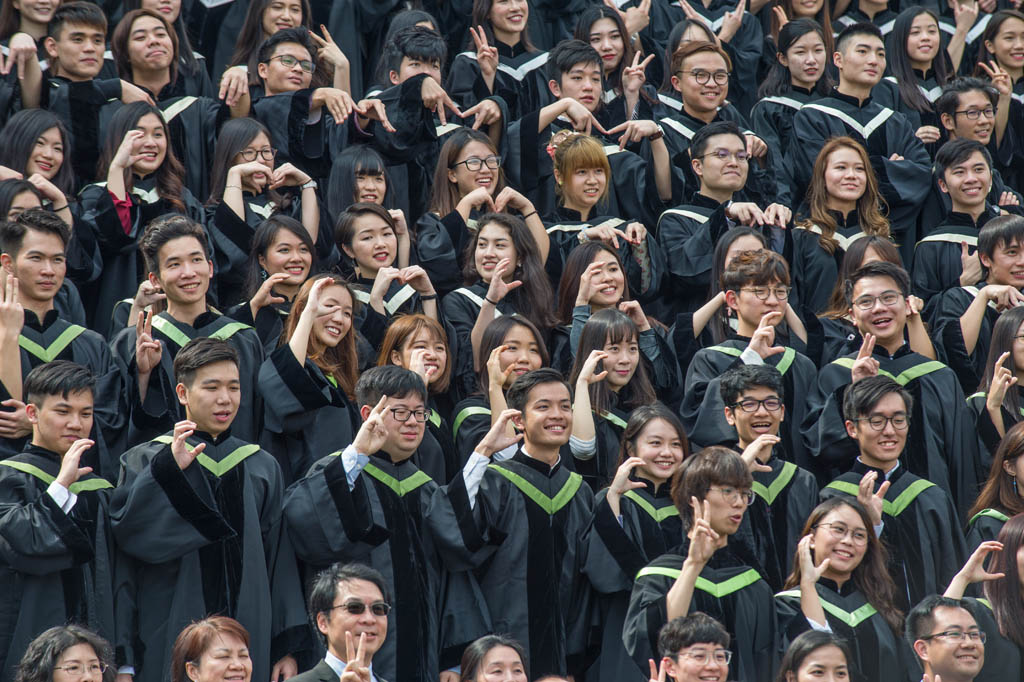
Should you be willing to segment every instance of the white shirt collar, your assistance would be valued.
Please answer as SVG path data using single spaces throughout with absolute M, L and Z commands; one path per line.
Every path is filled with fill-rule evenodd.
M 344 671 L 347 664 L 327 650 L 325 657 L 325 661 L 338 677 L 340 679 Z M 371 662 L 370 668 L 371 680 L 376 681 L 377 679 L 374 675 Z

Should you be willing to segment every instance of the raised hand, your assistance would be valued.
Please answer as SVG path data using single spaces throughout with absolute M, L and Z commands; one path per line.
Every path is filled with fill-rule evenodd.
M 765 433 L 760 435 L 749 444 L 741 454 L 741 457 L 746 464 L 751 473 L 758 472 L 770 472 L 772 467 L 762 464 L 762 460 L 766 461 L 770 458 L 772 450 L 781 440 L 779 436 Z
M 989 301 L 994 304 L 999 312 L 1024 304 L 1024 294 L 1018 289 L 1011 285 L 994 285 L 990 284 L 982 288 L 981 291 Z
M 489 126 L 500 122 L 502 118 L 502 114 L 500 106 L 493 99 L 484 99 L 479 102 L 462 113 L 463 118 L 474 117 L 472 128 L 477 131 L 484 126 Z
M 522 282 L 519 280 L 514 280 L 506 283 L 503 278 L 504 274 L 513 267 L 509 258 L 503 258 L 498 263 L 492 275 L 489 285 L 487 294 L 485 298 L 496 303 L 500 302 L 511 291 L 521 286 Z
M 755 203 L 749 202 L 732 202 L 725 210 L 727 216 L 739 224 L 750 226 L 763 226 L 766 221 L 764 213 Z
M 598 370 L 598 363 L 606 359 L 608 355 L 605 351 L 598 349 L 593 349 L 582 367 L 577 381 L 583 381 L 586 385 L 597 383 L 605 379 L 608 373 L 607 370 Z
M 385 104 L 379 99 L 373 98 L 368 98 L 359 101 L 356 106 L 356 111 L 369 120 L 374 120 L 380 123 L 386 131 L 394 133 L 395 129 L 389 120 L 386 114 Z
M 635 245 L 639 245 L 645 241 L 648 233 L 644 225 L 635 221 L 628 224 L 625 231 L 627 239 L 629 242 Z
M 27 415 L 26 404 L 19 400 L 11 398 L 0 402 L 0 406 L 12 409 L 0 410 L 0 438 L 19 439 L 32 434 L 33 426 Z
M 421 87 L 421 97 L 424 107 L 435 112 L 438 116 L 442 126 L 447 125 L 446 109 L 450 110 L 458 116 L 463 117 L 462 112 L 445 91 L 433 78 L 429 76 L 423 79 Z
M 760 321 L 748 344 L 748 348 L 755 351 L 763 359 L 786 351 L 782 346 L 775 346 L 775 326 L 782 321 L 784 313 L 780 311 L 773 311 L 765 314 Z
M 490 92 L 493 92 L 493 83 L 499 63 L 497 48 L 488 44 L 487 34 L 482 26 L 477 26 L 476 29 L 470 26 L 469 30 L 476 49 L 477 62 Z
M 436 293 L 427 273 L 421 266 L 413 265 L 400 270 L 398 276 L 400 282 L 408 284 L 418 293 L 422 295 L 430 295 Z
M 958 2 L 958 0 L 949 0 L 949 4 L 953 11 L 955 26 L 963 32 L 967 32 L 974 24 L 977 19 L 979 12 L 979 7 L 978 3 L 972 2 Z
M 484 437 L 478 444 L 474 451 L 488 458 L 492 457 L 495 452 L 499 452 L 519 442 L 523 436 L 522 432 L 510 435 L 509 425 L 514 425 L 514 420 L 521 416 L 521 412 L 513 409 L 507 409 L 502 411 L 498 418 L 492 425 Z
M 641 55 L 638 51 L 635 55 L 631 65 L 625 68 L 622 73 L 622 88 L 624 92 L 636 94 L 638 93 L 646 81 L 646 68 L 653 59 L 655 55 L 649 55 L 641 61 Z
M 776 5 L 771 8 L 779 29 L 780 30 L 790 21 L 784 7 L 780 5 Z
M 319 36 L 314 31 L 309 31 L 309 35 L 317 45 L 317 60 L 331 63 L 337 69 L 345 69 L 349 68 L 349 61 L 341 49 L 336 43 L 325 26 L 321 23 L 320 27 L 323 37 Z
M 133 129 L 126 133 L 111 162 L 111 166 L 123 170 L 131 167 L 144 156 L 138 152 L 144 135 L 142 131 Z
M 81 456 L 94 445 L 94 441 L 87 438 L 82 438 L 73 442 L 62 458 L 60 469 L 55 481 L 65 488 L 69 488 L 72 484 L 93 471 L 91 467 L 79 467 Z
M 619 247 L 619 237 L 628 242 L 629 238 L 626 233 L 619 229 L 608 225 L 599 225 L 584 229 L 582 232 L 588 239 L 595 241 L 601 241 L 617 250 Z
M 524 215 L 528 215 L 535 211 L 534 205 L 523 194 L 511 187 L 504 187 L 494 199 L 493 203 L 495 212 L 504 212 L 510 209 L 515 210 Z
M 496 206 L 490 192 L 490 188 L 482 187 L 478 187 L 467 194 L 459 201 L 456 207 L 465 220 L 469 217 L 471 211 L 475 208 L 489 212 L 497 212 Z
M 311 99 L 310 110 L 317 109 L 321 107 L 326 107 L 337 125 L 344 122 L 352 112 L 358 109 L 351 96 L 343 90 L 327 87 L 314 89 Z
M 633 470 L 638 466 L 644 466 L 644 460 L 634 456 L 625 460 L 618 468 L 612 482 L 609 487 L 608 495 L 620 496 L 629 490 L 643 488 L 646 484 L 642 481 L 633 481 L 629 477 Z
M 880 365 L 879 361 L 872 356 L 876 341 L 876 337 L 870 333 L 866 333 L 854 364 L 851 369 L 851 383 L 854 383 L 862 379 L 877 375 Z
M 0 331 L 12 338 L 19 336 L 24 324 L 24 309 L 19 299 L 19 280 L 12 275 L 7 274 L 4 286 L 0 287 Z
M 639 302 L 633 300 L 631 301 L 620 301 L 617 307 L 619 311 L 625 313 L 634 323 L 640 332 L 646 331 L 650 329 L 650 323 Z
M 137 290 L 137 292 L 133 300 L 133 304 L 137 310 L 141 312 L 156 302 L 162 300 L 166 300 L 166 294 L 163 293 L 158 286 L 154 285 L 147 279 L 141 282 Z
M 658 133 L 660 129 L 657 123 L 651 120 L 630 120 L 608 129 L 607 134 L 612 135 L 622 133 L 619 139 L 619 150 L 623 149 L 629 144 L 640 141 L 645 138 L 649 137 Z
M 745 12 L 746 0 L 740 0 L 735 9 L 728 11 L 723 15 L 721 27 L 718 33 L 719 39 L 723 42 L 729 42 L 735 36 L 741 25 L 743 17 Z
M 357 648 L 351 631 L 345 631 L 346 653 L 347 664 L 338 682 L 371 682 L 370 661 L 365 649 L 365 633 L 360 634 Z
M 54 207 L 67 206 L 68 201 L 64 193 L 45 177 L 38 173 L 28 176 L 27 181 L 35 187 L 44 198 L 49 200 Z
M 190 449 L 187 445 L 187 438 L 192 435 L 197 427 L 195 422 L 188 420 L 184 420 L 175 424 L 171 448 L 172 454 L 179 467 L 183 471 L 189 467 L 195 459 L 205 448 L 206 444 L 202 443 Z
M 746 141 L 746 149 L 751 158 L 760 159 L 764 159 L 768 150 L 766 143 L 758 136 L 750 134 L 745 134 L 744 137 Z
M 603 263 L 599 262 L 594 262 L 589 264 L 580 277 L 579 286 L 575 305 L 589 305 L 591 299 L 596 292 L 593 282 L 593 279 L 599 275 L 603 267 Z
M 0 73 L 6 75 L 10 73 L 13 67 L 17 66 L 17 76 L 19 80 L 23 80 L 26 66 L 30 61 L 37 58 L 37 50 L 35 40 L 28 34 L 24 32 L 19 32 L 10 37 L 7 58 L 0 63 Z
M 798 557 L 800 565 L 801 577 L 801 583 L 812 584 L 816 583 L 828 568 L 830 562 L 830 558 L 823 559 L 821 563 L 817 565 L 814 564 L 813 553 L 811 546 L 812 535 L 808 534 L 801 539 L 798 544 Z
M 648 26 L 650 22 L 650 18 L 651 0 L 642 0 L 637 6 L 629 8 L 620 13 L 627 28 L 627 32 L 631 35 L 639 32 Z M 627 36 L 623 36 L 624 41 Z
M 1005 578 L 1005 573 L 991 573 L 985 567 L 986 560 L 993 552 L 1001 552 L 1004 548 L 1003 543 L 996 541 L 987 541 L 980 544 L 971 555 L 957 576 L 963 577 L 968 584 L 984 582 Z
M 125 80 L 121 80 L 121 103 L 128 104 L 135 102 L 144 102 L 151 105 L 155 105 L 151 96 L 143 89 Z
M 966 242 L 961 242 L 961 260 L 962 272 L 959 278 L 960 286 L 972 286 L 982 280 L 983 276 L 983 270 L 977 251 L 972 255 Z
M 286 163 L 274 169 L 271 175 L 270 189 L 274 189 L 284 186 L 301 186 L 311 181 L 310 176 L 290 163 Z
M 1002 405 L 1008 390 L 1019 381 L 1013 371 L 1003 365 L 1010 356 L 1012 354 L 1008 351 L 1002 353 L 996 361 L 994 365 L 992 380 L 986 398 L 986 404 L 988 408 L 993 410 L 1000 409 Z
M 998 203 L 999 207 L 1014 206 L 1019 206 L 1020 202 L 1016 194 L 1011 191 L 1003 191 L 1000 196 Z
M 925 144 L 936 142 L 941 138 L 941 132 L 937 126 L 925 125 L 920 127 L 916 130 L 915 135 Z
M 764 219 L 767 224 L 776 226 L 785 229 L 792 218 L 792 212 L 790 208 L 781 204 L 773 203 L 764 210 L 763 215 Z
M 273 287 L 277 284 L 286 281 L 290 276 L 288 272 L 273 273 L 263 282 L 258 290 L 252 298 L 250 302 L 251 309 L 256 312 L 268 305 L 279 303 L 284 303 L 286 299 L 273 293 Z
M 322 303 L 321 298 L 325 289 L 329 286 L 333 285 L 334 281 L 332 277 L 323 277 L 315 282 L 310 292 L 306 305 L 302 312 L 302 316 L 312 316 L 314 319 L 321 316 L 333 312 L 333 306 L 329 306 Z
M 139 375 L 148 375 L 160 363 L 162 355 L 162 342 L 153 338 L 152 333 L 152 320 L 154 315 L 153 311 L 143 311 L 136 322 L 136 365 Z
M 433 376 L 439 369 L 435 366 L 427 368 L 425 361 L 426 354 L 432 351 L 425 348 L 413 349 L 410 355 L 408 370 L 415 372 L 423 380 L 424 384 L 428 384 Z
M 701 504 L 696 497 L 691 497 L 691 506 L 693 510 L 693 523 L 688 535 L 690 542 L 688 553 L 688 559 L 699 566 L 705 566 L 718 548 L 719 534 L 710 527 L 710 503 L 706 500 Z
M 271 182 L 273 170 L 260 160 L 254 160 L 236 165 L 230 168 L 228 175 L 228 181 L 225 185 L 225 192 L 229 185 L 237 187 L 241 191 L 243 187 L 242 183 L 243 179 L 259 193 Z
M 219 85 L 218 99 L 223 100 L 227 106 L 231 107 L 238 103 L 239 100 L 248 93 L 248 72 L 242 66 L 235 66 L 225 70 Z
M 884 497 L 890 486 L 890 481 L 884 481 L 879 487 L 878 491 L 874 492 L 874 484 L 878 477 L 878 472 L 873 470 L 865 473 L 858 485 L 857 500 L 868 512 L 873 525 L 877 526 L 881 523 L 884 506 Z
M 486 365 L 488 372 L 489 383 L 491 387 L 500 388 L 504 386 L 515 369 L 515 363 L 510 363 L 503 371 L 501 368 L 501 354 L 508 349 L 508 345 L 503 344 L 493 349 L 490 354 Z
M 401 269 L 389 266 L 378 269 L 370 292 L 370 304 L 381 313 L 384 310 L 383 305 L 384 297 L 389 289 L 393 281 L 400 279 Z
M 592 130 L 595 129 L 604 134 L 608 134 L 608 131 L 604 129 L 594 116 L 592 112 L 585 107 L 582 103 L 570 98 L 565 98 L 566 108 L 563 113 L 569 119 L 573 126 L 574 130 L 590 135 Z
M 1009 74 L 994 59 L 987 64 L 983 62 L 978 62 L 978 66 L 984 71 L 989 78 L 992 86 L 996 88 L 1001 98 L 1011 97 L 1013 85 Z
M 361 425 L 353 442 L 356 452 L 369 455 L 378 452 L 387 440 L 388 430 L 383 418 L 388 398 L 385 394 L 371 410 L 365 421 Z

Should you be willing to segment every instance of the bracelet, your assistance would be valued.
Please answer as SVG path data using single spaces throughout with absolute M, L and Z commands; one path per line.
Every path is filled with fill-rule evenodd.
M 70 204 L 66 203 L 63 207 L 57 208 L 51 207 L 50 211 L 54 212 L 58 212 L 68 208 Z
M 497 307 L 498 303 L 491 300 L 485 296 L 484 299 L 487 303 L 489 303 L 494 306 Z
M 536 210 L 526 215 L 522 216 L 522 220 L 526 221 L 525 220 L 535 215 L 537 215 L 538 212 Z
M 439 297 L 436 293 L 432 293 L 434 294 L 420 295 L 419 300 L 422 301 L 426 301 L 435 300 Z
M 227 185 L 227 184 L 223 187 L 226 189 L 237 189 L 242 190 L 241 186 L 235 185 Z
M 657 132 L 647 137 L 649 141 L 654 141 L 660 139 L 664 136 L 664 132 L 662 127 L 659 124 Z

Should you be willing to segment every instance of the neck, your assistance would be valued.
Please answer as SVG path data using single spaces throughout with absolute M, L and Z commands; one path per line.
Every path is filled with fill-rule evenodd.
M 791 85 L 793 86 L 810 90 L 813 89 L 817 82 L 818 81 L 804 81 L 791 74 Z
M 370 267 L 360 264 L 356 264 L 356 272 L 358 276 L 365 279 L 374 280 L 379 270 L 377 267 Z
M 176 320 L 186 324 L 193 325 L 198 316 L 207 311 L 205 298 L 194 303 L 181 303 L 173 301 L 167 298 L 167 313 Z
M 721 204 L 733 199 L 733 192 L 730 190 L 713 188 L 702 182 L 698 193 Z
M 495 39 L 500 42 L 511 47 L 518 45 L 521 39 L 521 32 L 509 32 L 497 29 L 493 29 Z
M 36 22 L 22 15 L 20 19 L 18 32 L 23 32 L 28 34 L 38 43 L 47 36 L 47 24 Z
M 760 320 L 752 322 L 746 320 L 737 314 L 738 325 L 737 330 L 738 335 L 745 337 L 752 337 L 758 326 Z
M 156 98 L 164 87 L 170 82 L 170 74 L 169 69 L 164 69 L 150 70 L 133 66 L 132 75 L 132 82 L 136 85 L 146 89 Z
M 1024 67 L 1012 67 L 1001 65 L 1004 70 L 1010 75 L 1011 81 L 1015 84 L 1017 80 L 1024 76 Z
M 903 335 L 904 329 L 900 329 L 898 334 L 887 340 L 876 337 L 877 341 L 877 345 L 881 346 L 890 356 L 894 355 L 904 344 L 904 337 Z
M 830 195 L 827 197 L 826 204 L 828 209 L 838 211 L 845 217 L 856 208 L 856 202 L 851 200 L 843 200 Z
M 838 573 L 834 572 L 830 569 L 826 569 L 822 576 L 835 582 L 838 589 L 842 589 L 843 585 L 851 578 L 851 574 L 847 573 Z
M 578 205 L 570 199 L 566 199 L 564 206 L 568 209 L 578 211 L 580 214 L 582 222 L 588 220 L 591 209 L 589 206 Z
M 559 446 L 541 446 L 524 441 L 523 448 L 524 452 L 530 457 L 539 461 L 546 463 L 549 467 L 553 467 L 557 463 L 559 459 L 560 450 Z
M 415 450 L 406 452 L 398 450 L 392 451 L 383 448 L 382 452 L 385 452 L 389 457 L 392 463 L 398 464 L 410 459 L 415 452 Z
M 205 423 L 197 417 L 197 415 L 191 413 L 190 410 L 186 409 L 186 419 L 193 422 L 197 425 L 196 430 L 210 435 L 214 440 L 224 433 L 230 428 L 230 423 L 226 425 L 217 425 Z
M 705 123 L 711 123 L 717 115 L 717 109 L 709 111 L 695 111 L 683 100 L 683 110 L 689 115 L 694 118 L 702 121 Z
M 920 71 L 926 73 L 932 68 L 932 61 L 919 61 L 911 60 L 911 65 L 914 70 Z
M 871 20 L 879 13 L 885 10 L 887 6 L 887 2 L 882 2 L 880 3 L 869 0 L 860 0 L 859 5 L 860 10 L 866 14 Z
M 281 295 L 290 301 L 294 300 L 301 285 L 296 285 L 281 283 L 274 286 L 273 291 Z
M 62 457 L 67 451 L 58 451 L 54 450 L 47 444 L 43 442 L 44 440 L 41 434 L 39 433 L 38 428 L 35 428 L 30 443 L 32 445 L 49 451 L 54 452 Z M 86 435 L 82 437 L 88 437 L 88 433 Z
M 970 215 L 975 222 L 985 213 L 985 202 L 983 201 L 974 205 L 965 205 L 953 202 L 952 211 Z
M 54 309 L 53 301 L 52 299 L 44 300 L 28 299 L 27 297 L 23 297 L 21 301 L 24 308 L 34 313 L 41 322 L 45 316 L 49 311 Z
M 837 91 L 842 94 L 847 96 L 856 98 L 861 104 L 871 95 L 871 86 L 865 86 L 848 82 L 841 79 Z
M 859 458 L 864 465 L 881 470 L 887 474 L 897 466 L 898 462 L 896 459 L 888 461 L 880 460 L 862 451 L 861 452 Z
M 924 662 L 923 666 L 924 668 L 925 679 L 940 679 L 944 682 L 972 682 L 975 678 L 971 676 L 957 674 L 955 670 L 939 671 L 937 672 L 930 662 Z

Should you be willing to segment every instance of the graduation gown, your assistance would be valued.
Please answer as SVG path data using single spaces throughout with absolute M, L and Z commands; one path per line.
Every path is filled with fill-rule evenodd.
M 593 497 L 580 476 L 558 462 L 553 468 L 518 451 L 511 459 L 486 466 L 474 506 L 470 506 L 464 476 L 456 476 L 453 482 L 435 496 L 426 517 L 446 562 L 452 570 L 471 569 L 478 581 L 488 609 L 492 631 L 507 633 L 525 646 L 532 677 L 553 673 L 563 675 L 579 668 L 585 643 L 589 606 L 588 586 L 581 573 L 586 545 L 586 531 L 592 515 Z
M 32 640 L 49 627 L 73 623 L 84 626 L 112 641 L 115 635 L 114 620 L 113 575 L 114 553 L 108 514 L 108 500 L 112 484 L 93 474 L 85 475 L 68 488 L 78 498 L 71 510 L 66 513 L 46 491 L 60 471 L 61 455 L 29 443 L 22 452 L 0 461 L 0 583 L 4 586 L 0 593 L 0 681 L 9 682 L 14 679 L 15 669 Z
M 206 442 L 205 450 L 184 470 L 180 469 L 171 451 L 172 432 L 137 446 L 123 453 L 121 477 L 111 499 L 112 528 L 120 551 L 131 558 L 135 570 L 118 589 L 135 599 L 134 623 L 125 623 L 132 636 L 121 643 L 131 647 L 125 664 L 134 666 L 138 682 L 159 682 L 165 679 L 175 638 L 188 623 L 213 613 L 236 618 L 250 633 L 254 676 L 269 680 L 271 666 L 285 655 L 312 649 L 312 639 L 303 602 L 296 559 L 284 527 L 282 509 L 283 481 L 279 467 L 271 454 L 226 432 L 216 439 L 199 431 L 186 441 L 190 449 Z
M 733 654 L 728 677 L 744 682 L 767 682 L 772 679 L 779 660 L 779 636 L 772 590 L 755 566 L 751 549 L 734 539 L 724 548 L 718 550 L 701 572 L 694 588 L 689 612 L 701 611 L 719 621 L 731 635 L 730 648 Z M 633 586 L 622 639 L 634 662 L 643 669 L 649 659 L 658 659 L 657 637 L 660 629 L 668 621 L 666 596 L 680 574 L 688 549 L 688 540 L 684 537 L 684 543 L 679 548 L 657 558 L 639 571 Z
M 720 391 L 720 377 L 726 370 L 743 365 L 740 355 L 747 346 L 748 339 L 735 338 L 726 340 L 719 344 L 697 351 L 686 372 L 685 393 L 679 412 L 691 442 L 702 447 L 719 444 L 734 443 L 737 438 L 735 427 L 729 425 L 724 416 L 724 406 Z M 781 443 L 794 462 L 804 468 L 812 468 L 815 463 L 804 444 L 800 432 L 800 426 L 807 413 L 806 396 L 812 391 L 817 379 L 817 371 L 812 361 L 795 349 L 786 347 L 784 352 L 765 358 L 764 363 L 779 369 L 784 385 L 785 418 L 780 429 Z
M 176 95 L 168 98 L 155 98 L 167 124 L 171 145 L 185 169 L 185 185 L 195 196 L 204 197 L 209 196 L 210 171 L 213 165 L 215 145 L 220 126 L 230 117 L 230 110 L 223 102 L 209 97 L 199 97 L 191 95 Z
M 854 682 L 917 682 L 920 678 L 920 670 L 902 637 L 895 633 L 882 616 L 850 579 L 840 589 L 835 582 L 822 577 L 815 586 L 825 614 L 826 622 L 834 634 L 846 641 L 851 650 L 850 679 Z M 800 587 L 776 593 L 775 601 L 780 627 L 784 633 L 785 648 L 799 635 L 811 629 L 800 607 Z
M 791 85 L 789 90 L 782 94 L 763 97 L 754 104 L 750 114 L 751 128 L 766 144 L 770 150 L 778 150 L 778 153 L 771 154 L 777 186 L 777 197 L 787 205 L 798 205 L 803 201 L 803 197 L 789 197 L 790 172 L 785 163 L 784 150 L 790 149 L 797 141 L 793 134 L 793 119 L 796 113 L 804 104 L 821 98 L 817 92 Z M 776 49 L 772 47 L 771 58 L 774 63 Z M 766 36 L 765 40 L 770 42 L 770 37 Z
M 931 330 L 931 335 L 940 357 L 956 373 L 965 394 L 969 394 L 980 385 L 984 375 L 993 328 L 1000 314 L 993 302 L 987 304 L 974 349 L 971 353 L 967 352 L 960 324 L 960 319 L 977 297 L 986 282 L 980 282 L 981 287 L 971 286 L 950 288 L 933 297 L 924 314 Z
M 457 403 L 453 411 L 452 436 L 460 466 L 465 463 L 491 427 L 491 411 L 488 399 L 480 393 L 476 393 Z
M 941 362 L 929 360 L 904 345 L 891 357 L 880 345 L 875 347 L 874 356 L 880 363 L 879 374 L 891 377 L 909 391 L 914 398 L 903 461 L 909 472 L 932 482 L 950 494 L 961 514 L 965 513 L 976 497 L 984 473 L 979 471 L 978 449 L 972 421 L 961 398 L 962 393 L 954 372 Z M 803 423 L 804 438 L 811 455 L 819 460 L 816 471 L 834 472 L 833 478 L 851 467 L 858 453 L 857 444 L 847 435 L 842 414 L 843 398 L 851 380 L 851 369 L 857 357 L 856 339 L 847 344 L 848 354 L 831 362 L 819 371 L 817 384 L 808 396 L 808 411 Z
M 975 682 L 1021 682 L 1024 678 L 1024 667 L 1021 648 L 1001 633 L 990 603 L 988 599 L 977 599 L 965 597 L 968 609 L 974 617 L 979 627 L 987 636 L 985 644 L 985 663 L 980 673 L 974 678 Z
M 966 551 L 968 556 L 984 542 L 997 540 L 999 534 L 1004 524 L 1009 520 L 1010 516 L 1003 509 L 986 508 L 974 515 L 967 524 L 966 537 Z
M 449 354 L 448 362 L 453 364 L 452 376 L 455 381 L 455 387 L 463 396 L 475 392 L 478 383 L 473 365 L 471 333 L 487 293 L 489 285 L 480 280 L 472 284 L 455 289 L 441 299 L 441 310 L 444 318 L 454 330 L 456 336 L 451 340 L 455 346 L 454 352 Z M 495 317 L 526 312 L 515 310 L 510 300 L 511 296 L 507 296 L 496 305 Z
M 951 211 L 943 223 L 934 227 L 932 231 L 918 242 L 915 250 L 912 274 L 912 286 L 914 294 L 920 297 L 927 303 L 932 297 L 950 289 L 961 286 L 959 279 L 963 271 L 961 261 L 962 243 L 966 241 L 970 253 L 976 254 L 978 234 L 983 226 L 991 219 L 1001 214 L 999 208 L 986 204 L 985 211 L 976 222 L 970 215 Z M 977 284 L 971 281 L 969 285 Z
M 814 224 L 797 224 L 791 232 L 793 246 L 790 267 L 795 297 L 791 295 L 791 305 L 798 310 L 807 309 L 816 313 L 824 312 L 827 308 L 834 283 L 838 280 L 839 272 L 845 252 L 854 241 L 867 235 L 861 230 L 856 210 L 845 216 L 837 211 L 829 211 L 838 223 L 833 237 L 838 243 L 833 253 L 828 253 L 820 244 L 821 227 Z
M 918 603 L 926 596 L 942 592 L 967 560 L 966 546 L 958 514 L 949 495 L 936 485 L 909 472 L 905 467 L 899 466 L 889 474 L 890 487 L 886 493 L 883 508 L 884 527 L 880 538 L 889 551 L 889 571 L 897 586 L 901 609 L 905 611 Z M 821 492 L 822 500 L 839 495 L 855 499 L 860 479 L 870 470 L 879 474 L 874 487 L 875 493 L 886 478 L 882 470 L 871 468 L 857 460 L 850 471 L 824 487 Z
M 476 229 L 476 219 L 465 221 L 457 211 L 453 211 L 442 217 L 430 211 L 424 213 L 417 222 L 415 231 L 416 237 L 414 246 L 417 259 L 428 275 L 435 289 L 443 297 L 461 286 L 463 282 L 462 269 L 464 252 L 472 231 Z
M 972 418 L 973 424 L 976 429 L 980 452 L 979 481 L 983 481 L 991 467 L 992 458 L 1000 443 L 1002 438 L 992 421 L 987 409 L 987 391 L 978 391 L 968 396 L 966 400 L 967 409 Z M 1018 395 L 1018 411 L 1015 415 L 1004 403 L 1000 409 L 1005 429 L 1009 429 L 1024 417 L 1024 393 L 1020 387 L 1012 388 L 1008 390 L 1016 390 Z
M 481 74 L 475 50 L 458 53 L 451 63 L 445 87 L 447 94 L 464 110 L 493 95 L 498 95 L 506 102 L 512 120 L 550 104 L 554 99 L 548 87 L 547 69 L 548 53 L 541 51 L 527 51 L 521 42 L 513 47 L 496 40 L 493 44 L 498 49 L 498 65 L 494 80 L 493 91 L 489 91 Z
M 352 442 L 358 427 L 359 419 L 355 407 L 339 386 L 308 359 L 300 365 L 288 345 L 282 345 L 269 355 L 258 369 L 259 385 L 263 395 L 264 425 L 261 444 L 276 457 L 281 466 L 286 483 L 290 483 L 302 477 L 314 462 L 336 449 L 339 444 Z
M 129 445 L 142 443 L 164 431 L 173 429 L 173 425 L 184 418 L 184 410 L 176 397 L 173 363 L 176 355 L 190 340 L 201 337 L 210 337 L 227 341 L 238 352 L 241 387 L 240 405 L 232 425 L 232 432 L 247 441 L 257 441 L 260 432 L 263 407 L 259 387 L 266 392 L 265 385 L 256 381 L 263 358 L 263 347 L 254 329 L 211 310 L 198 316 L 192 325 L 178 321 L 165 311 L 153 317 L 152 337 L 161 343 L 163 350 L 159 365 L 151 373 L 145 400 L 140 399 L 136 382 L 137 370 L 135 359 L 136 330 L 134 326 L 122 329 L 111 342 L 112 352 L 127 369 L 128 385 L 130 389 L 132 423 L 128 438 Z
M 607 501 L 607 489 L 597 492 L 593 516 L 587 537 L 587 552 L 583 569 L 596 593 L 592 639 L 601 648 L 599 654 L 586 679 L 598 682 L 626 682 L 630 680 L 641 682 L 644 678 L 643 672 L 633 661 L 624 647 L 622 636 L 630 594 L 636 574 L 647 564 L 676 545 L 682 534 L 682 522 L 670 494 L 670 484 L 666 482 L 656 489 L 653 483 L 630 475 L 630 480 L 644 482 L 644 487 L 627 491 L 620 498 L 620 524 Z
M 103 126 L 101 122 L 108 119 L 121 105 L 122 90 L 120 81 L 115 78 L 74 82 L 62 77 L 50 76 L 44 79 L 41 89 L 40 107 L 48 110 L 61 119 L 67 131 L 70 150 L 66 150 L 65 162 L 70 162 L 75 172 L 76 188 L 97 181 L 97 161 L 100 156 Z
M 919 237 L 925 237 L 935 230 L 937 226 L 945 223 L 952 209 L 952 203 L 948 192 L 944 192 L 938 187 L 937 178 L 933 182 L 929 193 L 924 201 L 919 219 L 918 230 Z M 991 171 L 991 187 L 987 196 L 987 202 L 993 207 L 998 207 L 1002 210 L 1012 213 L 1020 214 L 1022 210 L 1020 206 L 1010 206 L 1002 207 L 998 205 L 1004 192 L 1012 192 L 1023 205 L 1024 197 L 1018 192 L 1007 184 L 1003 175 L 997 168 L 993 167 Z M 994 137 L 989 143 L 988 148 L 993 157 L 993 165 L 997 164 L 999 151 L 996 147 Z M 1013 144 L 1008 138 L 1011 134 L 1009 126 L 1001 148 Z
M 424 519 L 430 499 L 439 486 L 410 460 L 394 464 L 385 452 L 375 453 L 356 477 L 354 487 L 350 486 L 339 450 L 318 460 L 307 473 L 288 488 L 284 501 L 284 512 L 289 534 L 298 556 L 312 571 L 325 569 L 336 562 L 357 562 L 371 566 L 384 574 L 395 608 L 388 620 L 388 634 L 374 659 L 374 671 L 388 679 L 415 682 L 434 682 L 438 677 L 439 624 L 442 570 Z

